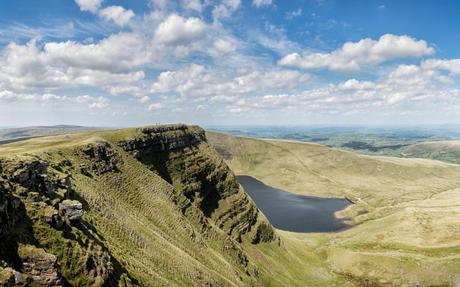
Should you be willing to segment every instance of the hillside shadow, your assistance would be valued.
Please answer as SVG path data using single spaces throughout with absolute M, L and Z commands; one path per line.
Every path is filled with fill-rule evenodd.
M 9 217 L 5 218 L 7 223 L 13 217 L 15 220 L 15 224 L 7 229 L 0 237 L 0 260 L 4 261 L 16 270 L 22 270 L 22 261 L 18 253 L 19 245 L 20 243 L 25 244 L 37 245 L 37 241 L 33 233 L 33 223 L 26 210 L 24 203 L 21 200 L 17 208 L 11 207 Z M 3 217 L 1 222 L 5 222 Z
M 160 152 L 156 152 L 147 149 L 143 150 L 138 152 L 140 153 L 136 157 L 138 161 L 145 165 L 151 170 L 159 175 L 163 179 L 172 185 L 172 179 L 170 174 L 168 170 L 167 163 L 170 158 L 170 152 L 168 151 Z

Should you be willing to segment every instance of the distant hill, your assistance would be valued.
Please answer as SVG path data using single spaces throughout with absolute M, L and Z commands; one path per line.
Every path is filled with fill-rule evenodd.
M 409 157 L 414 157 L 434 159 L 447 162 L 453 163 L 460 164 L 460 140 L 453 140 L 451 141 L 444 141 L 424 142 L 411 145 L 401 151 L 402 156 Z
M 433 159 L 451 163 L 460 163 L 460 126 L 454 125 L 448 126 L 414 127 L 407 127 L 403 128 L 393 127 L 380 128 L 348 127 L 250 127 L 217 127 L 211 130 L 239 136 L 243 136 L 274 139 L 293 140 L 318 143 L 327 146 L 355 152 L 363 154 L 402 157 L 413 157 Z
M 52 126 L 35 126 L 15 128 L 0 128 L 0 144 L 10 143 L 21 139 L 37 137 L 41 136 L 60 135 L 58 134 L 74 133 L 105 129 L 100 127 L 90 127 L 74 125 L 56 125 Z

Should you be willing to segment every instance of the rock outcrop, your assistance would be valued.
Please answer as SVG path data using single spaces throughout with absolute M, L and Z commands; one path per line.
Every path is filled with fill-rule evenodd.
M 69 199 L 65 200 L 59 204 L 59 211 L 64 217 L 67 223 L 75 223 L 80 221 L 83 215 L 83 207 L 82 203 L 76 200 L 67 200 Z
M 16 159 L 8 159 L 0 162 L 0 262 L 5 262 L 4 267 L 0 266 L 6 275 L 6 268 L 12 268 L 16 285 L 33 286 L 62 286 L 62 280 L 59 262 L 72 262 L 71 266 L 67 264 L 62 273 L 70 283 L 77 282 L 79 286 L 100 286 L 105 282 L 110 282 L 125 271 L 114 260 L 105 244 L 97 235 L 91 233 L 87 228 L 87 223 L 83 222 L 83 204 L 74 198 L 75 194 L 72 185 L 72 164 L 64 160 L 57 164 L 50 164 L 47 160 L 48 155 L 44 155 L 40 158 L 36 156 L 23 156 Z M 109 157 L 105 151 L 98 150 L 94 156 L 103 161 Z M 125 282 L 131 282 L 130 276 L 125 276 Z M 110 158 L 107 165 L 112 169 Z M 12 281 L 8 276 L 6 282 Z M 101 165 L 99 161 L 95 164 Z M 62 156 L 58 155 L 57 160 Z
M 60 274 L 56 256 L 52 254 L 46 252 L 42 249 L 29 245 L 25 246 L 21 246 L 19 249 L 19 256 L 21 257 L 23 266 L 22 271 L 23 274 L 30 278 L 35 285 L 42 286 L 57 287 L 62 286 L 62 279 Z
M 120 141 L 119 144 L 125 151 L 134 151 L 134 154 L 138 159 L 144 155 L 150 155 L 154 152 L 163 152 L 180 149 L 197 145 L 201 142 L 205 141 L 205 134 L 202 129 L 190 130 L 184 125 L 171 125 L 167 126 L 151 127 L 139 129 L 143 136 L 131 139 Z
M 122 163 L 122 159 L 112 147 L 107 143 L 99 143 L 95 144 L 91 144 L 84 148 L 83 151 L 87 163 L 80 165 L 81 172 L 88 176 L 92 176 L 92 172 L 96 175 L 101 175 L 110 172 L 116 172 L 119 170 L 118 165 Z

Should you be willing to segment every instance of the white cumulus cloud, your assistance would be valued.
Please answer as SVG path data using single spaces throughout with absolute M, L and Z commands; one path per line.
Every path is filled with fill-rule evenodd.
M 142 39 L 133 34 L 116 34 L 97 43 L 87 45 L 72 41 L 60 42 L 49 42 L 40 47 L 34 40 L 24 45 L 11 43 L 4 49 L 0 58 L 0 86 L 23 90 L 34 90 L 46 88 L 59 88 L 84 85 L 103 87 L 115 84 L 128 83 L 144 79 L 144 72 L 135 69 L 149 61 L 149 56 L 146 52 L 143 43 L 139 43 Z
M 247 94 L 254 92 L 261 92 L 271 90 L 280 90 L 293 87 L 304 84 L 310 80 L 310 75 L 290 70 L 257 70 L 233 73 L 234 72 L 215 69 L 208 69 L 202 65 L 192 64 L 190 66 L 174 71 L 166 71 L 161 73 L 153 84 L 151 90 L 152 93 L 172 93 L 191 98 L 205 98 L 220 99 L 227 100 L 226 96 Z
M 108 21 L 112 21 L 114 23 L 119 26 L 124 26 L 129 23 L 131 19 L 135 16 L 134 12 L 132 10 L 126 9 L 120 6 L 109 6 L 99 11 L 99 15 L 103 18 Z
M 160 24 L 155 32 L 155 40 L 160 43 L 171 44 L 183 44 L 203 37 L 205 33 L 206 28 L 206 24 L 201 20 L 193 17 L 189 18 L 185 18 L 180 16 L 176 14 L 171 14 L 165 21 Z
M 110 100 L 107 98 L 101 96 L 97 97 L 86 95 L 72 97 L 70 96 L 65 96 L 48 93 L 42 94 L 36 94 L 18 93 L 8 90 L 2 90 L 0 93 L 0 101 L 13 102 L 30 102 L 37 103 L 43 105 L 77 104 L 84 105 L 92 109 L 100 109 L 107 108 L 110 104 Z
M 436 59 L 429 59 L 431 60 L 427 60 L 422 63 L 422 67 L 426 69 L 436 69 L 448 71 L 450 73 L 459 75 L 460 73 L 460 59 L 452 59 L 448 60 L 442 59 L 444 60 Z
M 288 54 L 278 61 L 279 65 L 285 66 L 296 67 L 306 69 L 318 69 L 325 68 L 333 70 L 340 70 L 347 71 L 360 70 L 364 65 L 371 64 L 377 64 L 391 60 L 408 57 L 418 57 L 433 54 L 435 50 L 427 44 L 424 40 L 417 40 L 408 36 L 400 36 L 389 34 L 385 34 L 377 40 L 366 38 L 356 42 L 347 42 L 341 48 L 329 53 L 313 53 L 307 52 L 302 54 L 296 53 Z
M 96 13 L 100 7 L 103 0 L 75 0 L 75 1 L 80 8 L 81 11 L 87 11 L 92 13 Z

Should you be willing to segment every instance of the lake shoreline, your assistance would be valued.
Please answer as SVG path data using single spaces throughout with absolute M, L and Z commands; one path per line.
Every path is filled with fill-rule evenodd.
M 272 187 L 253 177 L 245 175 L 240 175 L 236 178 L 251 198 L 275 228 L 286 231 L 305 233 L 322 233 L 339 232 L 352 226 L 336 215 L 336 214 L 341 211 L 354 204 L 350 199 L 342 197 L 338 198 L 327 198 L 323 197 L 302 195 L 288 192 L 284 190 Z

